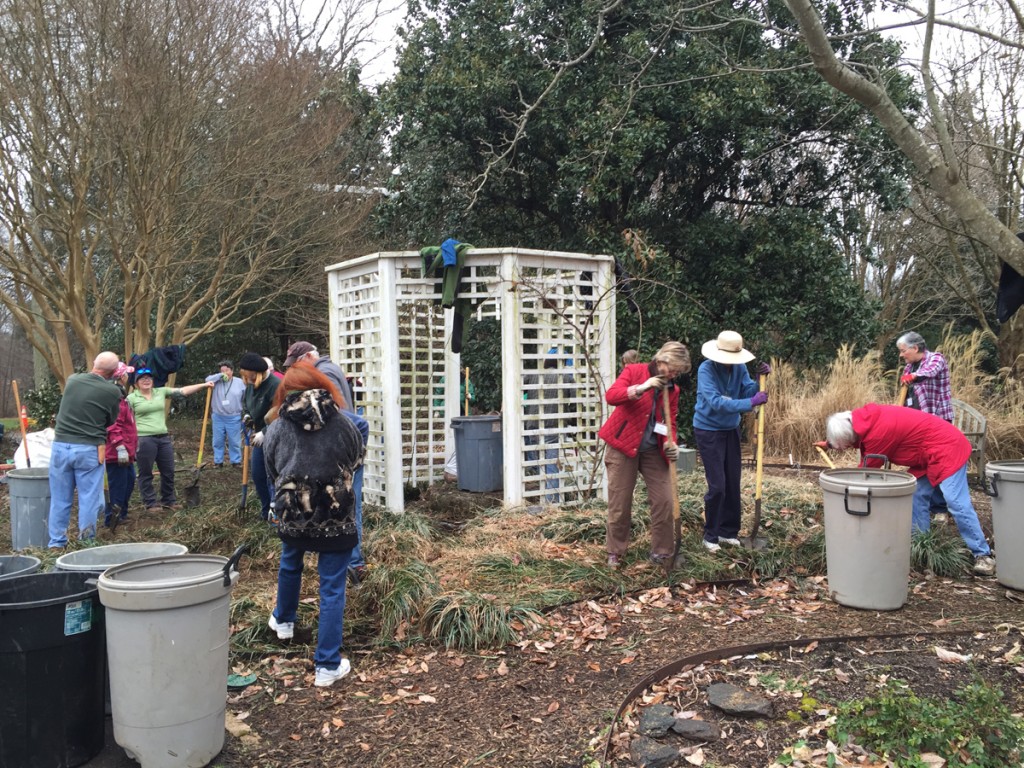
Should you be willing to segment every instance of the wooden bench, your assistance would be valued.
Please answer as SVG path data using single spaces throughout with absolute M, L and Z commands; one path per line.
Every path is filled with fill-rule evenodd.
M 971 458 L 976 468 L 978 478 L 984 482 L 985 457 L 987 434 L 987 419 L 975 408 L 963 401 L 953 398 L 951 402 L 954 415 L 953 424 L 961 430 L 971 443 L 972 449 Z

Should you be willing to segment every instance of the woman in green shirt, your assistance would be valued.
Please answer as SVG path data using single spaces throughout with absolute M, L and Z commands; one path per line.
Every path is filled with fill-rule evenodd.
M 210 381 L 178 388 L 164 387 L 154 387 L 152 369 L 141 367 L 135 373 L 135 390 L 126 398 L 134 412 L 139 438 L 137 454 L 138 478 L 140 493 L 147 510 L 158 510 L 161 506 L 168 510 L 182 509 L 176 500 L 174 484 L 174 459 L 173 444 L 166 425 L 166 398 L 170 395 L 188 395 L 214 385 Z M 160 499 L 159 503 L 153 484 L 153 466 L 155 461 L 160 473 Z

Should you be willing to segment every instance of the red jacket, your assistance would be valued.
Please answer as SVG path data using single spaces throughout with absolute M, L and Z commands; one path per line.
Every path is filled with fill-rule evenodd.
M 620 375 L 606 392 L 605 398 L 607 403 L 615 407 L 608 419 L 599 431 L 599 437 L 612 447 L 632 458 L 636 456 L 656 398 L 657 402 L 656 423 L 664 423 L 662 391 L 651 389 L 634 401 L 628 398 L 628 388 L 645 382 L 648 378 L 657 374 L 656 363 L 639 363 L 626 366 Z M 676 430 L 679 396 L 678 387 L 669 391 L 669 400 L 671 419 L 670 432 L 674 443 L 678 444 Z M 663 456 L 665 436 L 657 435 Z
M 918 478 L 927 475 L 929 482 L 934 486 L 951 476 L 967 463 L 971 453 L 970 442 L 957 427 L 934 415 L 905 407 L 870 403 L 852 412 L 853 430 L 860 439 L 861 454 L 884 454 L 895 465 L 906 466 L 909 472 Z M 880 459 L 870 459 L 867 466 L 878 467 L 883 464 Z
M 138 441 L 137 428 L 133 411 L 126 399 L 122 398 L 120 403 L 118 416 L 115 422 L 107 430 L 106 455 L 105 462 L 110 463 L 117 463 L 116 447 L 123 444 L 127 449 L 130 461 L 135 462 Z

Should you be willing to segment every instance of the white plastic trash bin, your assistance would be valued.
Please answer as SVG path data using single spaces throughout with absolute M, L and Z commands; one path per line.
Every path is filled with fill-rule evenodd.
M 1024 460 L 994 462 L 986 464 L 986 491 L 991 498 L 994 547 L 996 558 L 996 578 L 999 583 L 1016 590 L 1024 590 Z
M 169 542 L 127 542 L 87 548 L 67 553 L 58 557 L 54 565 L 55 570 L 101 572 L 113 566 L 149 558 L 177 556 L 185 554 L 189 551 L 185 545 Z
M 10 516 L 12 549 L 16 551 L 31 547 L 45 550 L 49 542 L 48 517 L 50 503 L 49 474 L 48 467 L 14 469 L 7 473 L 10 502 Z
M 908 592 L 913 494 L 916 489 L 916 477 L 906 472 L 860 468 L 824 470 L 818 478 L 824 493 L 824 513 L 827 571 L 830 596 L 837 602 L 850 607 L 874 610 L 897 610 L 905 604 Z
M 243 550 L 239 549 L 230 559 L 213 555 L 181 555 L 140 560 L 108 568 L 99 578 L 99 597 L 106 609 L 108 662 L 110 673 L 114 736 L 116 743 L 145 768 L 198 768 L 206 765 L 223 749 L 227 675 L 229 671 L 229 624 L 230 592 L 238 577 L 237 562 Z

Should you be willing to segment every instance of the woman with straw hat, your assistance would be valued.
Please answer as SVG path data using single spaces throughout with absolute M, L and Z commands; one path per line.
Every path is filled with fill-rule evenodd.
M 705 521 L 703 544 L 710 552 L 718 552 L 722 543 L 737 546 L 741 519 L 740 481 L 741 473 L 740 426 L 741 415 L 766 402 L 767 395 L 750 376 L 745 364 L 755 359 L 755 355 L 744 349 L 742 335 L 728 329 L 703 345 L 701 351 L 706 360 L 698 367 L 697 396 L 693 423 L 695 440 L 704 466 L 708 489 L 705 495 Z M 771 372 L 770 364 L 762 362 L 758 367 L 758 374 L 766 375 Z

